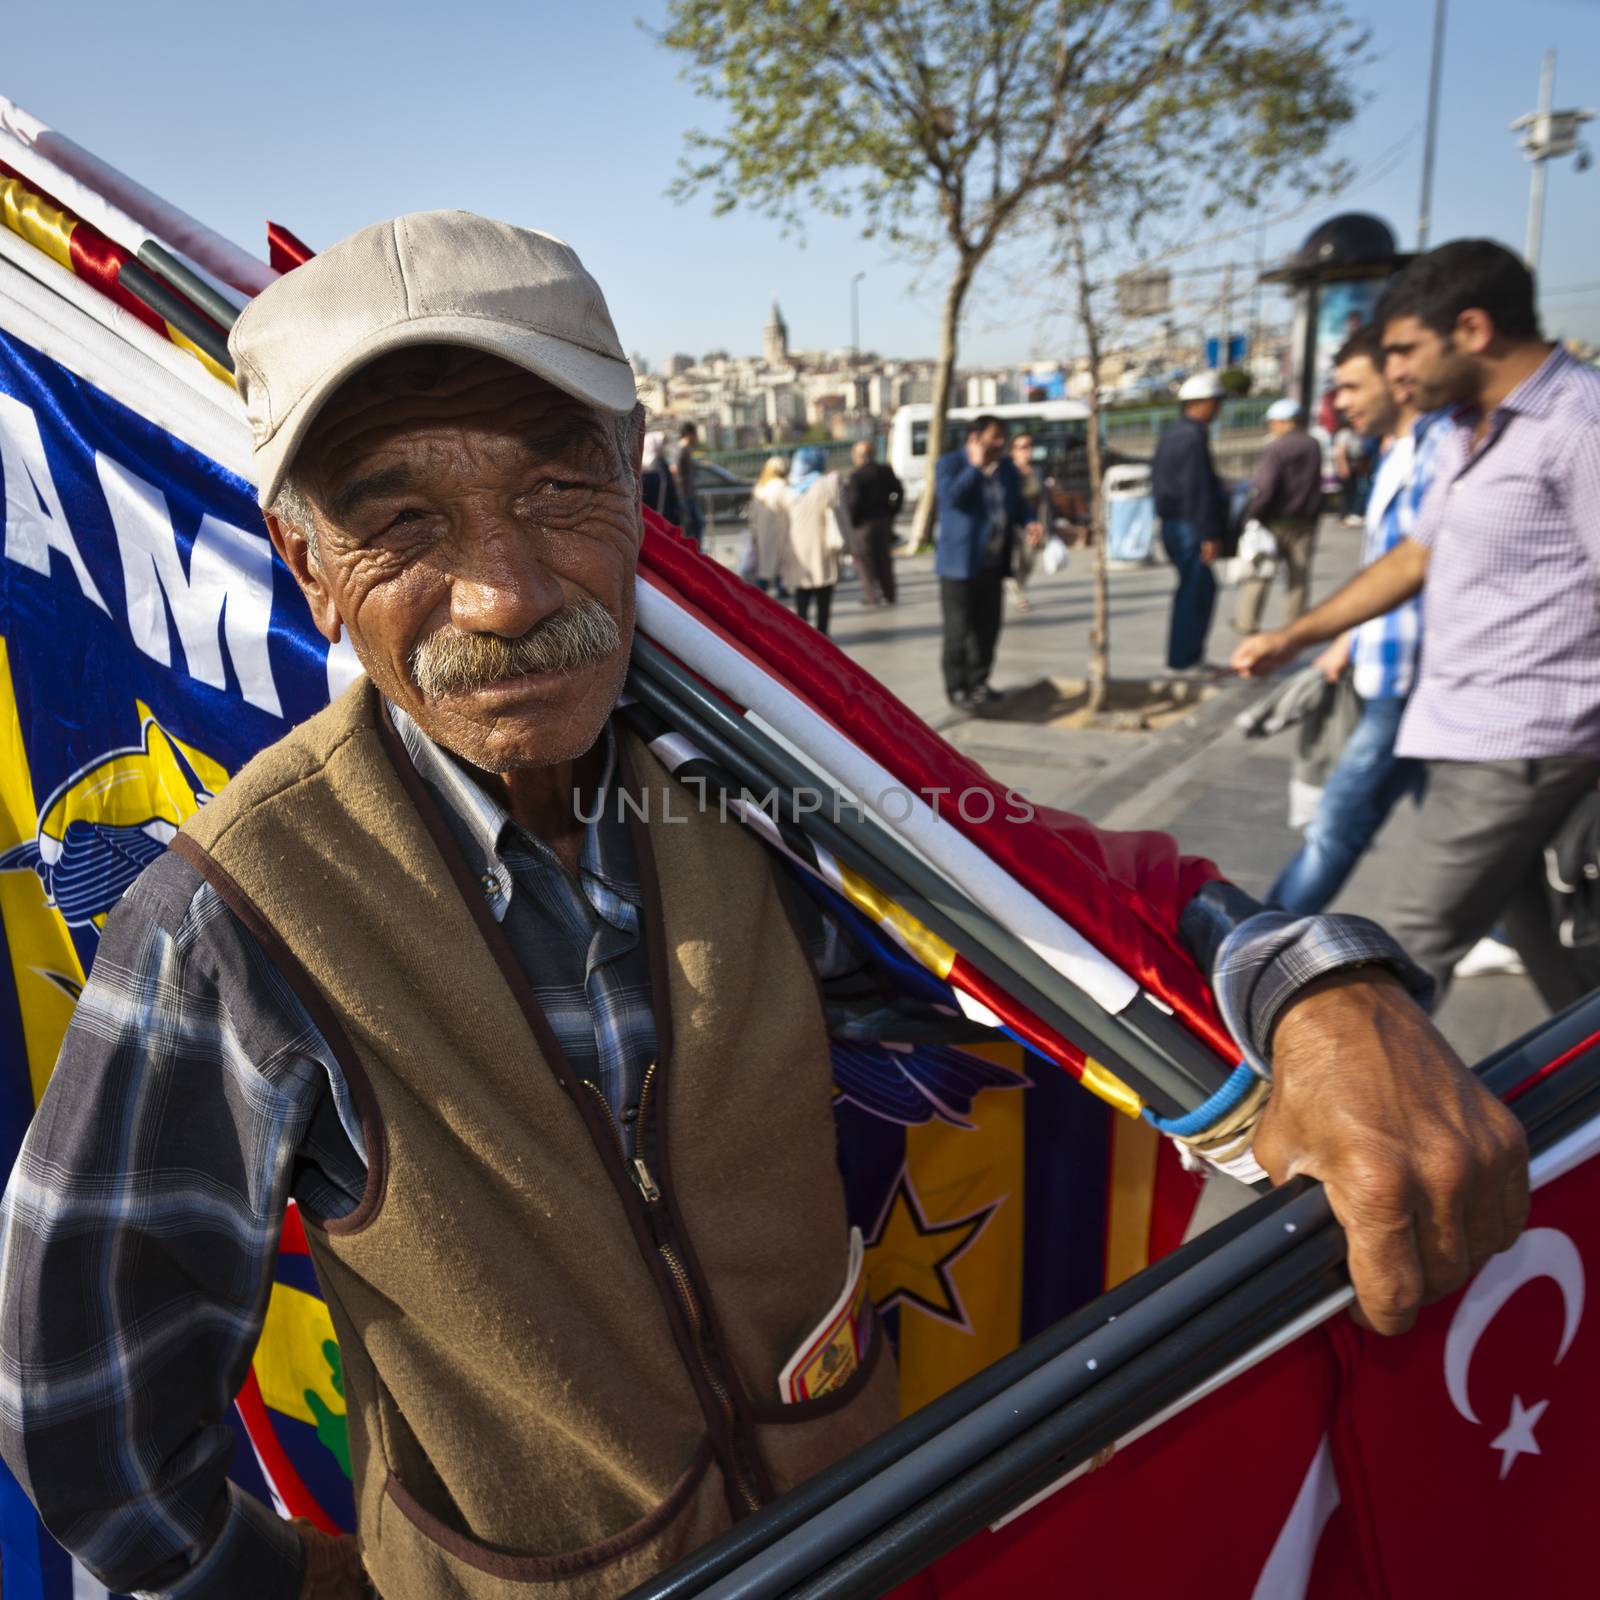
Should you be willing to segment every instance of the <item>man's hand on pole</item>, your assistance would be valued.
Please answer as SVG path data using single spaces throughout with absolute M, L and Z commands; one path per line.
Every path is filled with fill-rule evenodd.
M 1396 979 L 1380 971 L 1339 972 L 1308 986 L 1280 1016 L 1272 1033 L 1273 1092 L 1254 1141 L 1254 1154 L 1276 1184 L 1302 1173 L 1320 1179 L 1349 1241 L 1349 1266 L 1362 1321 L 1382 1334 L 1408 1330 L 1420 1306 L 1457 1290 L 1492 1255 L 1512 1245 L 1525 1223 L 1529 1202 L 1527 1146 L 1518 1120 L 1472 1075 Z

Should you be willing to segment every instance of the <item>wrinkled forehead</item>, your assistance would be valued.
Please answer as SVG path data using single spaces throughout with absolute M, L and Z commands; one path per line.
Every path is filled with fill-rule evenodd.
M 410 433 L 435 439 L 453 430 L 481 433 L 503 432 L 509 440 L 609 444 L 612 432 L 596 411 L 534 374 L 499 357 L 455 345 L 421 345 L 389 353 L 362 367 L 342 384 L 324 405 L 297 456 L 296 471 L 320 479 L 340 475 L 362 455 L 404 439 Z

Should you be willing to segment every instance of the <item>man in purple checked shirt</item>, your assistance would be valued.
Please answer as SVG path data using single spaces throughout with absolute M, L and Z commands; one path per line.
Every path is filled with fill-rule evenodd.
M 1432 488 L 1411 534 L 1322 605 L 1283 631 L 1247 641 L 1234 658 L 1239 670 L 1259 676 L 1303 650 L 1423 594 L 1423 649 L 1418 680 L 1400 730 L 1397 752 L 1426 762 L 1427 792 L 1392 931 L 1443 990 L 1458 959 L 1498 922 L 1519 953 L 1547 1005 L 1559 1009 L 1587 991 L 1572 953 L 1560 944 L 1546 909 L 1541 874 L 1543 848 L 1577 800 L 1600 781 L 1600 374 L 1541 336 L 1531 274 L 1516 255 L 1489 240 L 1455 241 L 1418 258 L 1392 286 L 1377 312 L 1389 379 L 1414 384 L 1421 409 L 1454 408 L 1450 431 L 1439 442 Z

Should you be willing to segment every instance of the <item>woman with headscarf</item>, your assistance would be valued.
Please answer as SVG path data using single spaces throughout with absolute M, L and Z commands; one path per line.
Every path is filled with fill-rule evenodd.
M 802 620 L 810 620 L 814 600 L 817 627 L 822 634 L 828 633 L 833 591 L 839 577 L 839 554 L 845 545 L 836 517 L 841 495 L 839 475 L 827 472 L 826 454 L 819 447 L 805 446 L 795 452 L 789 474 L 788 536 L 780 565 L 780 576 L 795 592 L 795 607 Z
M 683 527 L 683 513 L 670 467 L 664 456 L 666 436 L 663 431 L 650 431 L 645 434 L 642 459 L 641 494 L 643 504 L 656 512 L 675 527 Z
M 764 464 L 753 491 L 748 513 L 751 533 L 751 549 L 746 558 L 752 581 L 765 592 L 776 585 L 779 598 L 787 596 L 780 572 L 780 565 L 789 534 L 788 461 L 781 455 L 772 455 Z

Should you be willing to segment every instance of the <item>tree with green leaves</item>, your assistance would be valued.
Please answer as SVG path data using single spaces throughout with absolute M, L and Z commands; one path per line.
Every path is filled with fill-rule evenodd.
M 719 213 L 744 204 L 798 229 L 811 212 L 852 217 L 866 235 L 948 268 L 933 396 L 930 455 L 942 440 L 956 366 L 960 324 L 976 274 L 999 245 L 1051 226 L 1098 172 L 1137 195 L 1139 206 L 1170 207 L 1181 192 L 1203 195 L 1208 206 L 1255 200 L 1282 183 L 1314 188 L 1328 179 L 1327 144 L 1356 108 L 1348 73 L 1365 39 L 1336 0 L 670 0 L 662 43 L 683 56 L 693 88 L 725 109 L 721 129 L 691 131 L 676 194 L 709 191 Z M 920 544 L 933 522 L 932 463 L 915 523 Z

